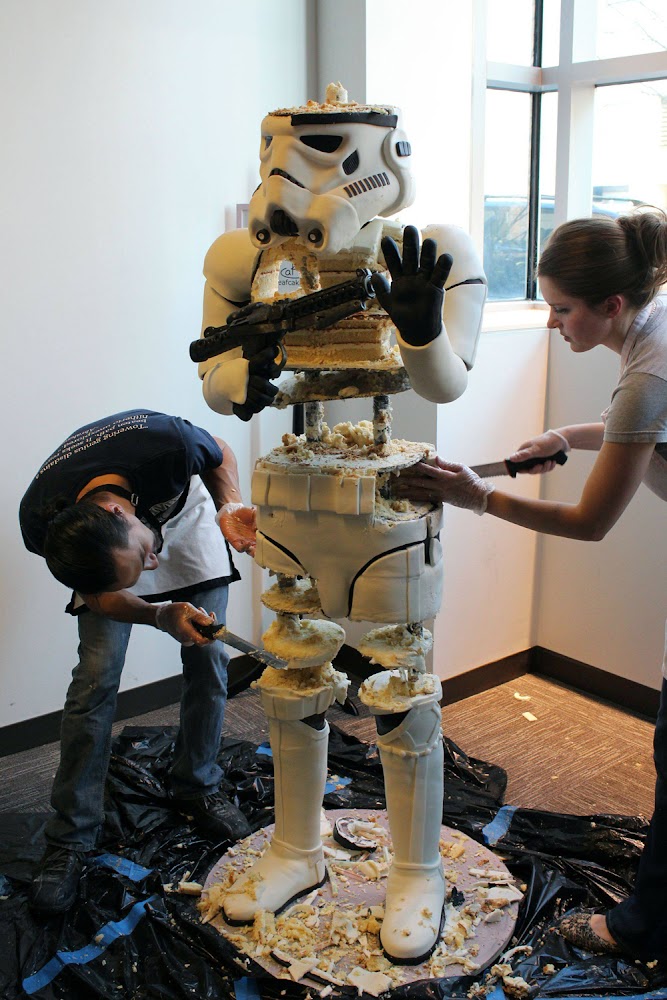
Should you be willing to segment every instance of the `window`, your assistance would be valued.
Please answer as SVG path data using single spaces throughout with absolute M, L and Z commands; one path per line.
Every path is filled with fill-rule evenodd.
M 598 58 L 611 58 L 667 50 L 667 24 L 664 0 L 597 0 L 596 54 Z
M 499 90 L 489 90 L 486 101 L 484 211 L 484 265 L 489 285 L 489 300 L 524 298 L 526 289 L 528 249 L 528 218 L 530 170 L 531 98 L 530 94 Z
M 623 211 L 643 203 L 665 205 L 667 189 L 667 147 L 665 143 L 665 108 L 667 100 L 667 80 L 654 81 L 596 88 L 594 99 L 593 163 L 592 169 L 593 203 L 605 204 L 611 212 Z M 627 137 L 628 141 L 618 141 L 619 137 Z
M 667 208 L 667 21 L 664 15 L 664 0 L 482 0 L 477 0 L 486 15 L 479 18 L 485 27 L 476 41 L 486 53 L 487 80 L 484 141 L 474 144 L 473 172 L 479 177 L 475 188 L 484 192 L 484 214 L 473 221 L 473 233 L 483 246 L 491 302 L 539 298 L 534 267 L 548 233 L 564 219 L 599 213 L 618 215 L 644 202 Z M 527 38 L 532 36 L 532 59 L 527 57 Z

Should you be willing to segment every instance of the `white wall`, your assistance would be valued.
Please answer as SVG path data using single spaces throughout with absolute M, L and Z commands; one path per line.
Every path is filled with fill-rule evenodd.
M 535 642 L 544 647 L 650 687 L 660 688 L 667 586 L 667 562 L 664 555 L 664 503 L 642 485 L 628 508 L 604 541 L 587 543 L 544 536 L 540 541 Z M 619 357 L 602 347 L 583 355 L 573 355 L 557 333 L 551 333 L 546 427 L 597 420 L 607 405 L 618 377 Z M 593 453 L 573 452 L 566 466 L 546 478 L 546 498 L 577 501 L 595 457 Z
M 370 102 L 393 103 L 401 107 L 412 146 L 418 194 L 409 212 L 409 221 L 420 227 L 433 223 L 453 223 L 469 229 L 470 135 L 472 76 L 472 30 L 473 4 L 463 4 L 454 0 L 430 0 L 409 6 L 402 0 L 367 0 L 366 33 L 368 40 L 367 81 L 366 97 Z
M 3 195 L 1 314 L 4 328 L 3 385 L 0 401 L 5 444 L 0 492 L 1 600 L 0 727 L 61 708 L 76 652 L 76 627 L 63 612 L 67 591 L 51 578 L 42 560 L 23 549 L 17 522 L 18 501 L 43 459 L 77 426 L 111 412 L 139 405 L 179 413 L 231 442 L 239 458 L 247 494 L 252 446 L 261 447 L 260 430 L 215 415 L 205 406 L 187 348 L 201 325 L 202 263 L 207 247 L 226 226 L 235 225 L 235 203 L 247 201 L 258 180 L 259 123 L 267 110 L 307 99 L 307 41 L 311 27 L 308 0 L 236 3 L 232 0 L 119 0 L 107 5 L 86 0 L 5 0 L 0 6 L 0 87 L 2 94 L 0 185 Z M 121 686 L 125 689 L 176 673 L 181 668 L 174 641 L 150 629 L 135 629 Z M 238 632 L 255 631 L 247 557 L 238 557 L 247 579 L 233 587 L 229 616 Z
M 446 506 L 442 538 L 445 561 L 445 585 L 441 612 L 435 623 L 434 669 L 443 679 L 531 647 L 536 540 L 535 534 L 490 516 L 478 517 L 467 511 Z M 547 361 L 547 341 L 543 330 L 483 333 L 467 391 L 456 402 L 438 408 L 438 452 L 449 460 L 471 465 L 499 460 L 510 454 L 535 429 L 543 428 Z M 508 477 L 496 482 L 501 489 L 536 498 L 539 492 L 539 479 L 526 476 L 513 480 Z

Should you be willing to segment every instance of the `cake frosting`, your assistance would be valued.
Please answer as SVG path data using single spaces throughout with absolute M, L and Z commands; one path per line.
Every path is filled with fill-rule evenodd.
M 369 657 L 372 663 L 376 663 L 388 668 L 399 667 L 423 672 L 426 668 L 425 657 L 432 647 L 432 633 L 420 626 L 415 629 L 405 625 L 396 625 L 383 627 L 367 632 L 359 643 L 358 650 L 365 656 Z
M 413 707 L 416 699 L 428 699 L 441 692 L 441 683 L 435 675 L 428 673 L 409 673 L 405 670 L 397 669 L 376 674 L 365 680 L 359 690 L 359 697 L 367 707 L 376 710 L 376 714 L 401 712 L 406 711 Z
M 331 428 L 322 420 L 315 441 L 304 435 L 285 434 L 282 445 L 258 460 L 253 477 L 252 499 L 257 508 L 257 561 L 274 572 L 290 577 L 312 576 L 316 581 L 321 609 L 327 617 L 405 624 L 433 617 L 439 609 L 442 593 L 441 550 L 438 536 L 442 514 L 441 506 L 391 498 L 391 482 L 397 471 L 434 456 L 433 445 L 390 438 L 390 407 L 377 408 L 374 421 L 342 422 Z
M 290 116 L 302 114 L 324 114 L 339 113 L 344 110 L 358 113 L 369 112 L 387 115 L 395 115 L 399 112 L 396 107 L 381 105 L 361 104 L 350 100 L 347 90 L 340 82 L 336 81 L 329 84 L 326 89 L 324 102 L 318 102 L 312 99 L 300 106 L 281 108 L 270 112 L 270 116 Z
M 292 614 L 279 614 L 261 638 L 267 651 L 287 661 L 290 667 L 297 668 L 314 667 L 333 660 L 344 641 L 345 633 L 342 627 L 333 622 L 323 621 L 303 620 Z
M 323 688 L 327 688 L 331 690 L 335 699 L 341 702 L 345 701 L 349 681 L 345 674 L 336 670 L 330 662 L 313 667 L 291 668 L 278 668 L 267 667 L 255 685 L 261 691 L 269 691 L 274 694 L 286 691 L 301 696 L 316 694 Z
M 276 612 L 284 612 L 303 615 L 317 614 L 322 610 L 318 590 L 311 579 L 283 578 L 262 594 L 261 599 L 263 604 L 268 608 Z

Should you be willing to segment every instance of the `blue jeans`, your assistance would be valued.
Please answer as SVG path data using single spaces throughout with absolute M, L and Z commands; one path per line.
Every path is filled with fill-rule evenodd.
M 645 846 L 641 857 L 635 886 L 631 895 L 606 914 L 607 924 L 610 932 L 619 945 L 636 957 L 647 960 L 667 958 L 667 913 L 665 903 L 667 899 L 667 679 L 663 683 L 654 739 L 654 758 L 657 774 L 654 812 L 650 825 Z
M 62 716 L 60 764 L 53 785 L 51 802 L 56 814 L 48 822 L 45 831 L 47 842 L 86 851 L 93 849 L 104 820 L 104 789 L 111 749 L 111 735 L 119 685 L 132 625 L 113 621 L 89 611 L 78 617 L 79 637 L 79 663 L 74 669 Z M 223 643 L 216 641 L 205 646 L 181 646 L 183 681 L 179 728 L 170 778 L 170 790 L 173 795 L 184 798 L 201 796 L 217 791 L 222 778 L 217 758 L 226 702 L 228 657 Z M 190 603 L 216 614 L 218 622 L 225 623 L 228 591 L 227 585 L 191 594 Z

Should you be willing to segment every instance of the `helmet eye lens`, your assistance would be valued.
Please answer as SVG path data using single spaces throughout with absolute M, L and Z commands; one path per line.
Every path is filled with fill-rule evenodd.
M 316 150 L 327 153 L 333 153 L 338 149 L 343 141 L 343 137 L 338 135 L 324 134 L 312 134 L 310 135 L 303 135 L 299 137 L 301 142 L 307 146 Z

